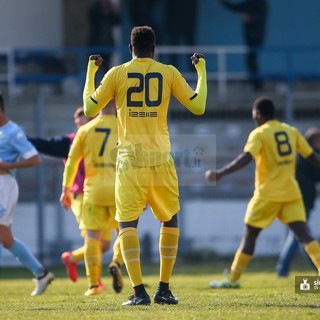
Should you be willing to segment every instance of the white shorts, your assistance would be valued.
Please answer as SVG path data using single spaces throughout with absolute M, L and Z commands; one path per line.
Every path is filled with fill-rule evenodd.
M 17 203 L 19 191 L 17 182 L 15 178 L 8 174 L 0 174 L 0 225 L 8 226 L 12 225 L 13 216 L 13 212 Z

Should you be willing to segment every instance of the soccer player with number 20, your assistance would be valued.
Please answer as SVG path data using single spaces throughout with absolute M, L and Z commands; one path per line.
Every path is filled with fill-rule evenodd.
M 158 287 L 154 296 L 154 302 L 161 304 L 177 304 L 178 300 L 171 292 L 169 288 L 169 282 L 177 254 L 179 233 L 177 214 L 180 208 L 179 201 L 178 181 L 173 160 L 170 153 L 171 149 L 167 121 L 169 102 L 172 95 L 183 105 L 196 115 L 202 115 L 205 110 L 207 91 L 205 60 L 202 54 L 196 53 L 191 57 L 192 63 L 196 68 L 198 75 L 197 88 L 193 90 L 174 66 L 163 64 L 154 60 L 155 46 L 155 35 L 153 29 L 148 26 L 141 26 L 132 28 L 129 48 L 132 54 L 132 60 L 109 70 L 104 77 L 99 87 L 95 90 L 94 83 L 95 74 L 102 62 L 101 55 L 90 56 L 88 65 L 86 81 L 83 96 L 85 112 L 87 116 L 96 115 L 111 99 L 115 98 L 118 118 L 118 132 L 119 136 L 118 147 L 116 177 L 116 219 L 119 223 L 119 235 L 122 254 L 135 293 L 122 305 L 147 305 L 151 303 L 150 298 L 145 289 L 142 279 L 140 260 L 140 247 L 137 228 L 139 216 L 147 202 L 154 215 L 161 223 L 159 244 L 160 256 L 160 277 Z

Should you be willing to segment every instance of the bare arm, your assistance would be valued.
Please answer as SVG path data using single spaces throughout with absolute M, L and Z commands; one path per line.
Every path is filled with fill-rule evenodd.
M 219 181 L 224 176 L 239 170 L 248 165 L 252 160 L 253 159 L 250 153 L 242 153 L 239 155 L 232 161 L 224 167 L 216 171 L 212 170 L 207 170 L 205 174 L 205 177 L 207 181 Z
M 2 161 L 0 159 L 0 169 L 5 170 L 11 170 L 15 169 L 26 168 L 34 166 L 39 165 L 41 161 L 41 159 L 39 155 L 36 155 L 32 157 L 27 159 L 22 159 L 19 161 L 11 163 Z

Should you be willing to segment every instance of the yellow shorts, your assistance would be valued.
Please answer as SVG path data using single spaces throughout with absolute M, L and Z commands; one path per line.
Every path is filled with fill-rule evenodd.
M 302 199 L 300 199 L 290 202 L 273 202 L 262 199 L 256 197 L 252 197 L 248 205 L 246 214 L 244 219 L 245 223 L 251 226 L 259 228 L 267 228 L 277 217 L 282 223 L 286 224 L 297 221 L 306 221 L 306 215 L 305 210 Z
M 83 194 L 74 194 L 72 200 L 71 208 L 73 213 L 74 213 L 77 223 L 79 224 L 81 219 L 82 206 L 83 198 Z
M 115 218 L 116 209 L 115 206 L 96 206 L 84 200 L 82 210 L 82 217 L 80 221 L 79 228 L 82 230 L 102 230 L 102 239 L 108 241 L 112 241 L 112 231 L 117 228 L 118 228 L 118 224 Z
M 157 220 L 165 222 L 170 220 L 180 209 L 179 199 L 178 180 L 173 160 L 171 157 L 168 162 L 159 166 L 139 167 L 130 165 L 121 161 L 117 162 L 116 183 L 116 208 L 117 206 L 116 220 L 120 222 L 127 222 L 137 220 L 147 203 L 148 204 Z

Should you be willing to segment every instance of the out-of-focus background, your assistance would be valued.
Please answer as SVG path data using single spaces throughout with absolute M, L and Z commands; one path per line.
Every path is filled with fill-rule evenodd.
M 249 133 L 255 127 L 251 117 L 251 106 L 254 99 L 262 95 L 269 95 L 275 102 L 280 119 L 295 125 L 303 132 L 310 127 L 320 127 L 320 22 L 319 18 L 320 4 L 319 0 L 269 0 L 263 44 L 252 49 L 258 56 L 259 71 L 253 77 L 260 82 L 258 87 L 252 86 L 252 78 L 246 66 L 247 53 L 250 48 L 245 41 L 241 16 L 228 10 L 217 0 L 180 1 L 154 0 L 130 0 L 100 1 L 102 6 L 107 2 L 108 11 L 98 7 L 99 1 L 58 0 L 52 1 L 30 0 L 0 0 L 0 89 L 5 95 L 7 112 L 11 119 L 21 125 L 28 135 L 45 137 L 65 134 L 75 131 L 73 112 L 81 103 L 87 62 L 89 54 L 102 53 L 106 67 L 98 75 L 98 80 L 108 68 L 131 59 L 127 46 L 130 41 L 130 32 L 133 25 L 150 24 L 156 31 L 157 40 L 156 59 L 176 66 L 192 86 L 196 85 L 196 74 L 189 57 L 196 51 L 206 54 L 208 77 L 208 96 L 206 114 L 201 117 L 194 116 L 173 99 L 169 110 L 169 121 L 173 149 L 181 186 L 181 208 L 180 221 L 181 231 L 180 256 L 196 256 L 204 259 L 215 256 L 228 256 L 234 253 L 241 239 L 245 209 L 254 187 L 254 165 L 226 178 L 216 186 L 204 182 L 204 173 L 207 169 L 222 166 L 241 152 Z M 43 156 L 42 164 L 37 168 L 17 171 L 20 188 L 20 198 L 14 217 L 14 234 L 26 242 L 37 256 L 48 264 L 58 263 L 61 252 L 78 247 L 82 242 L 73 214 L 64 212 L 59 203 L 63 168 L 63 161 Z M 159 224 L 148 209 L 141 218 L 139 227 L 143 259 L 154 261 L 158 259 L 157 253 Z M 257 245 L 256 256 L 278 256 L 286 234 L 286 228 L 276 221 L 268 230 L 263 231 Z M 309 224 L 315 238 L 320 238 L 319 198 Z M 13 265 L 18 263 L 3 249 L 1 265 Z

